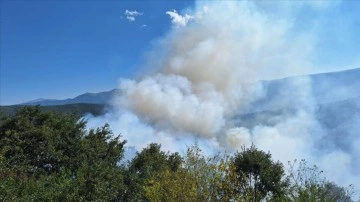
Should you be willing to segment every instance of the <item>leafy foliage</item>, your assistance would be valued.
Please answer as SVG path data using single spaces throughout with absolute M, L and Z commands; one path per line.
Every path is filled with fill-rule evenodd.
M 351 186 L 347 189 L 338 186 L 332 182 L 327 181 L 322 175 L 322 171 L 320 171 L 316 166 L 308 167 L 305 160 L 298 161 L 296 160 L 291 163 L 289 162 L 290 167 L 289 178 L 290 182 L 289 191 L 289 200 L 299 202 L 305 201 L 314 202 L 320 201 L 335 202 L 351 202 L 352 190 Z
M 158 180 L 159 177 L 162 177 L 159 174 L 169 170 L 170 171 L 174 171 L 178 170 L 181 164 L 182 160 L 178 153 L 173 153 L 171 154 L 161 151 L 161 145 L 153 143 L 146 148 L 136 155 L 134 159 L 129 163 L 127 174 L 126 181 L 128 188 L 124 197 L 124 200 L 129 201 L 134 201 L 145 200 L 145 192 L 144 185 L 149 183 L 153 180 Z
M 90 131 L 85 130 L 86 122 L 75 115 L 44 111 L 38 107 L 25 107 L 13 115 L 0 118 L 0 201 L 186 201 L 289 201 L 300 202 L 304 201 L 351 202 L 352 188 L 343 188 L 321 177 L 321 172 L 315 167 L 308 167 L 305 161 L 290 163 L 290 170 L 288 175 L 284 172 L 282 163 L 271 160 L 271 154 L 258 150 L 253 146 L 245 148 L 233 155 L 223 155 L 205 156 L 201 150 L 196 144 L 188 149 L 185 155 L 181 156 L 177 153 L 163 152 L 159 144 L 150 144 L 125 165 L 120 164 L 123 157 L 125 141 L 112 133 L 108 125 Z
M 260 151 L 256 149 L 254 145 L 249 148 L 243 148 L 243 151 L 235 154 L 234 161 L 234 166 L 236 174 L 237 182 L 237 192 L 238 192 L 245 196 L 247 201 L 260 201 L 266 198 L 268 200 L 281 197 L 284 193 L 288 183 L 286 179 L 284 179 L 284 174 L 283 165 L 279 162 L 273 162 L 271 158 L 271 154 Z
M 111 200 L 117 198 L 123 189 L 123 169 L 116 165 L 123 156 L 123 147 L 126 141 L 120 141 L 118 137 L 114 138 L 112 133 L 107 125 L 95 130 L 85 131 L 85 122 L 74 115 L 63 115 L 52 112 L 43 112 L 37 107 L 25 107 L 13 117 L 3 118 L 0 123 L 0 179 L 0 187 L 1 199 L 22 200 L 80 200 Z

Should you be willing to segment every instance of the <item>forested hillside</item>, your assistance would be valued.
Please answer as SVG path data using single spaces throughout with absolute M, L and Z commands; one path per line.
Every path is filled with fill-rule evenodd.
M 196 144 L 188 149 L 186 154 L 172 153 L 161 150 L 161 145 L 154 143 L 137 153 L 133 159 L 124 164 L 120 163 L 124 156 L 124 147 L 127 141 L 112 133 L 108 125 L 92 130 L 86 130 L 86 121 L 78 119 L 78 116 L 44 111 L 38 107 L 25 107 L 12 116 L 3 116 L 0 121 L 0 201 L 7 201 L 257 201 L 339 201 L 343 202 L 351 201 L 351 189 L 341 187 L 323 178 L 320 171 L 314 166 L 308 166 L 305 161 L 294 161 L 289 164 L 290 171 L 281 163 L 273 160 L 271 154 L 259 150 L 253 146 L 249 148 L 244 148 L 233 154 L 219 154 L 212 156 L 205 156 Z
M 104 111 L 106 107 L 105 105 L 101 104 L 81 103 L 77 103 L 73 104 L 55 105 L 43 106 L 39 106 L 40 109 L 44 111 L 55 111 L 61 113 L 76 114 L 80 116 L 84 116 L 86 114 L 91 114 L 95 116 L 101 115 Z M 24 107 L 24 105 L 12 105 L 8 106 L 0 106 L 0 113 L 7 115 L 13 115 L 20 109 Z

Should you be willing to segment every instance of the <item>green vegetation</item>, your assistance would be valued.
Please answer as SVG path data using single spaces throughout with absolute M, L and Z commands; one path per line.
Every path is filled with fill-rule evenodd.
M 0 197 L 1 201 L 46 201 L 101 200 L 106 201 L 116 199 L 119 191 L 124 190 L 122 180 L 124 170 L 116 165 L 123 156 L 123 147 L 126 141 L 120 141 L 118 137 L 114 138 L 107 125 L 96 130 L 85 131 L 85 122 L 72 115 L 61 115 L 54 112 L 43 112 L 38 108 L 26 107 L 18 112 L 15 116 L 2 118 L 0 125 Z
M 49 112 L 51 111 L 60 112 L 58 113 L 75 114 L 81 116 L 82 116 L 89 113 L 95 116 L 102 115 L 106 106 L 101 104 L 80 103 L 75 103 L 77 104 L 72 104 L 41 106 L 37 106 L 43 111 Z M 9 106 L 0 106 L 0 114 L 10 115 L 11 116 L 17 114 L 15 113 L 26 106 L 20 105 L 11 105 Z
M 125 165 L 119 163 L 123 158 L 125 141 L 111 132 L 108 125 L 89 131 L 85 130 L 86 123 L 75 115 L 44 111 L 38 107 L 25 107 L 12 116 L 3 116 L 0 121 L 0 201 L 186 201 L 254 201 L 292 201 L 296 202 L 309 201 L 344 202 L 351 201 L 351 189 L 345 189 L 325 180 L 316 167 L 307 167 L 306 161 L 295 162 L 289 165 L 291 169 L 287 175 L 281 162 L 274 162 L 270 154 L 259 150 L 254 147 L 245 148 L 233 155 L 226 155 L 220 154 L 209 157 L 205 156 L 197 145 L 188 148 L 187 153 L 182 156 L 177 153 L 162 152 L 160 145 L 153 143 L 136 154 L 134 158 Z

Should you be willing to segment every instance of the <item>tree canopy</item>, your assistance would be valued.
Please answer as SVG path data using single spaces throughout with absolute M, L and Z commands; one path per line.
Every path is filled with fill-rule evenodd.
M 286 172 L 282 163 L 273 161 L 270 153 L 266 153 L 253 146 L 249 148 L 244 148 L 233 155 L 219 154 L 212 156 L 206 156 L 196 144 L 188 149 L 184 155 L 162 151 L 160 144 L 152 143 L 140 151 L 134 157 L 125 164 L 121 163 L 124 156 L 125 141 L 118 135 L 114 135 L 107 124 L 99 128 L 86 130 L 86 121 L 75 115 L 44 111 L 37 107 L 25 107 L 12 116 L 5 116 L 0 119 L 0 201 L 7 201 L 245 201 L 292 201 L 296 202 L 309 201 L 345 202 L 352 201 L 352 195 L 351 188 L 343 188 L 321 177 L 321 172 L 315 167 L 307 167 L 306 162 L 302 161 L 290 164 L 291 170 Z
M 285 189 L 288 185 L 287 179 L 285 178 L 285 174 L 283 169 L 283 165 L 279 162 L 274 162 L 271 158 L 271 154 L 260 151 L 256 149 L 254 145 L 249 148 L 243 148 L 242 152 L 236 153 L 233 162 L 235 170 L 237 181 L 237 191 L 243 195 L 247 197 L 247 201 L 260 201 L 263 199 L 267 199 L 281 197 L 284 193 Z
M 5 117 L 0 120 L 0 187 L 1 199 L 5 201 L 32 200 L 56 200 L 69 199 L 90 200 L 112 200 L 117 198 L 123 188 L 123 168 L 116 166 L 123 156 L 125 141 L 120 141 L 120 137 L 115 137 L 110 130 L 108 124 L 95 130 L 85 131 L 86 122 L 74 115 L 68 115 L 51 112 L 43 112 L 39 108 L 25 107 L 13 117 Z

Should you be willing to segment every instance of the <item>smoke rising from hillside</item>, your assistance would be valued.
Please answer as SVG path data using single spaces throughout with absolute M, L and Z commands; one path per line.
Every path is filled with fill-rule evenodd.
M 331 174 L 332 179 L 343 185 L 360 181 L 360 173 L 354 173 L 352 167 L 358 150 L 352 149 L 345 151 L 336 148 L 321 148 L 316 145 L 324 138 L 325 133 L 315 117 L 315 102 L 313 98 L 310 78 L 303 76 L 288 82 L 278 97 L 266 102 L 266 107 L 255 104 L 259 100 L 264 99 L 268 91 L 262 80 L 270 80 L 313 72 L 312 57 L 316 44 L 316 35 L 312 28 L 299 28 L 295 22 L 297 10 L 304 5 L 312 9 L 325 9 L 330 5 L 320 5 L 308 3 L 298 3 L 294 5 L 282 5 L 282 12 L 272 11 L 265 2 L 233 1 L 200 2 L 196 4 L 192 13 L 183 13 L 193 19 L 183 26 L 176 26 L 165 36 L 157 41 L 153 49 L 148 55 L 148 60 L 144 67 L 150 71 L 137 80 L 125 79 L 120 81 L 121 94 L 112 100 L 113 110 L 102 117 L 89 119 L 89 124 L 93 126 L 109 123 L 114 131 L 121 133 L 124 138 L 128 140 L 128 145 L 135 145 L 139 150 L 152 142 L 160 142 L 165 150 L 180 151 L 187 145 L 191 145 L 196 140 L 206 150 L 218 149 L 237 150 L 243 145 L 249 146 L 252 142 L 259 148 L 272 153 L 274 158 L 285 162 L 289 160 L 305 158 L 312 163 L 320 163 L 320 167 Z M 290 109 L 273 116 L 267 116 L 250 126 L 244 126 L 238 117 L 243 114 L 258 111 L 281 108 Z M 345 173 L 350 176 L 343 177 Z M 359 137 L 355 141 L 360 142 Z

